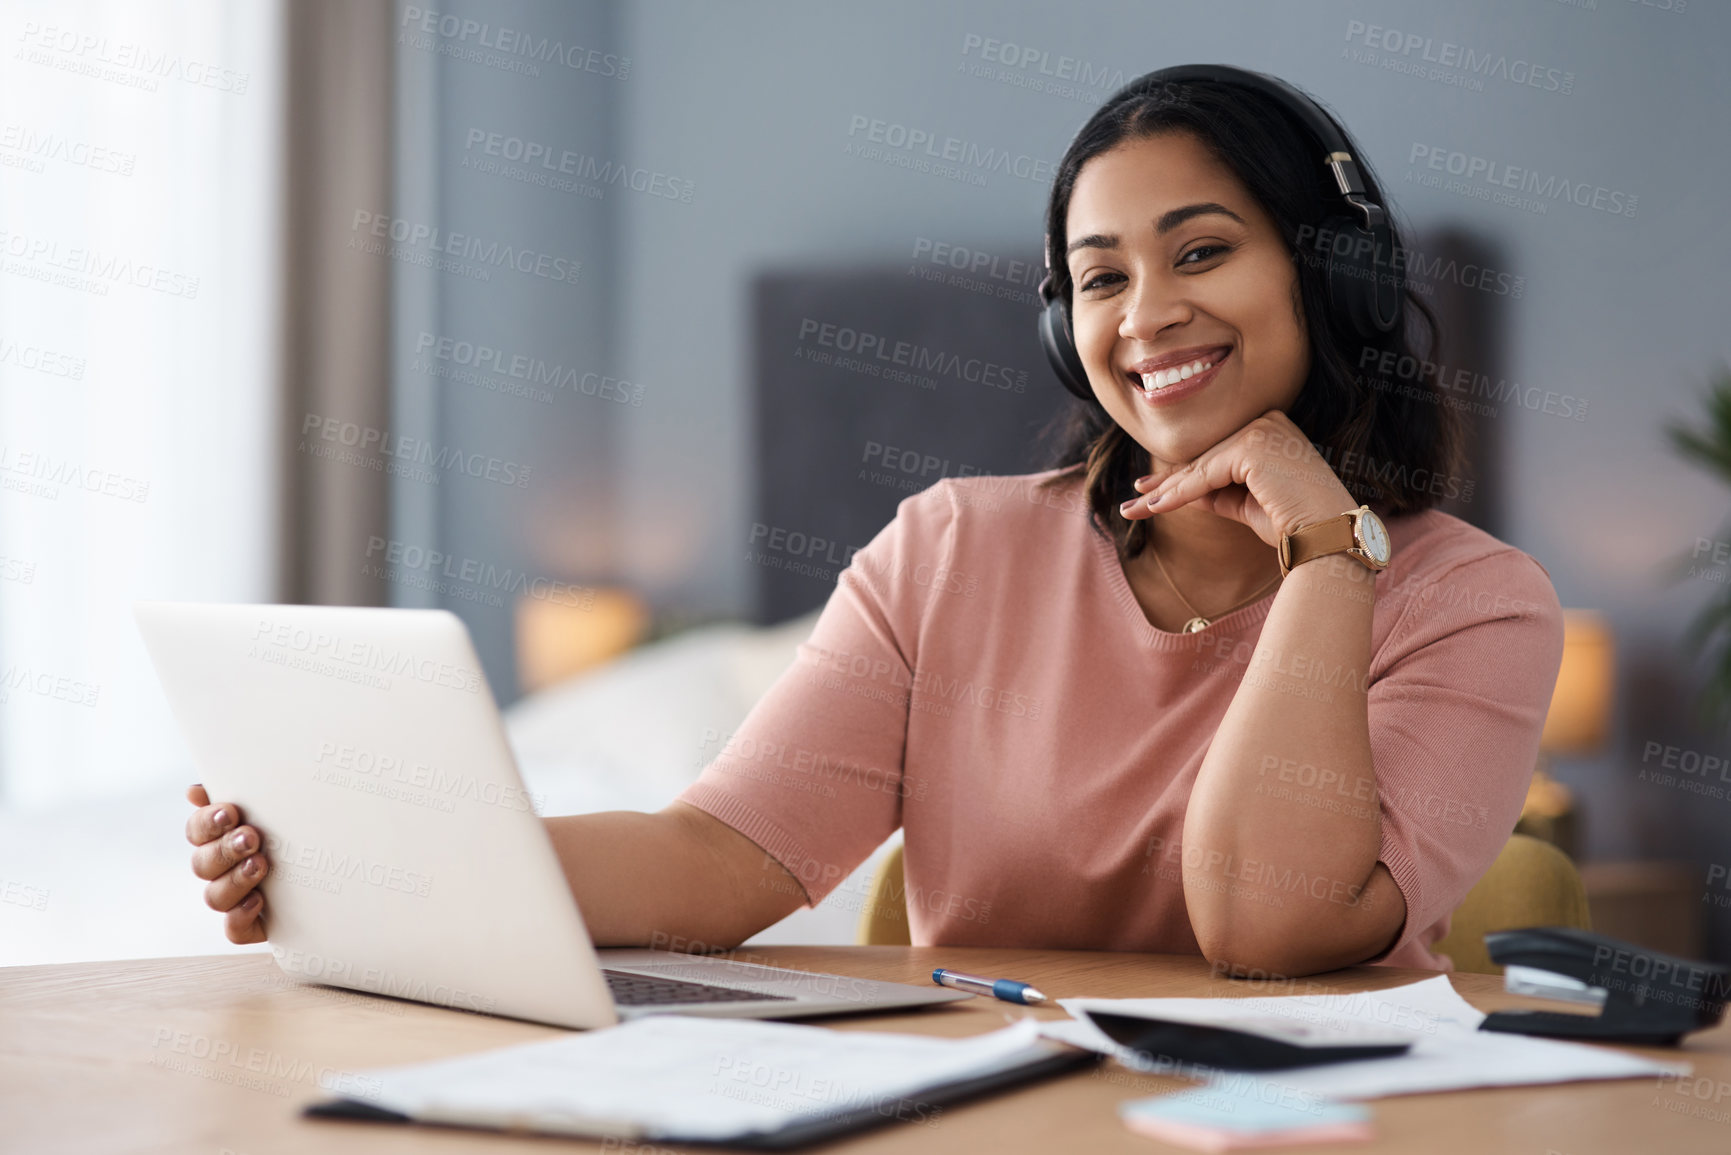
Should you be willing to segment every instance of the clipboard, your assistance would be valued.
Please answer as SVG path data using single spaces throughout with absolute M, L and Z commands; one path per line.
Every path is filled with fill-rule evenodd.
M 602 1129 L 602 1120 L 592 1134 L 563 1129 L 542 1131 L 527 1119 L 506 1125 L 445 1119 L 422 1119 L 357 1099 L 339 1097 L 306 1106 L 301 1114 L 312 1119 L 430 1126 L 595 1139 L 614 1137 L 642 1143 L 678 1143 L 728 1148 L 778 1151 L 793 1150 L 870 1130 L 925 1113 L 1094 1066 L 1104 1060 L 1106 1055 L 1043 1039 L 1034 1053 L 1003 1068 L 976 1076 L 939 1083 L 880 1100 L 876 1105 L 848 1105 L 831 1112 L 813 1112 L 811 1117 L 768 1131 L 749 1131 L 723 1138 L 686 1136 L 659 1132 L 620 1133 Z

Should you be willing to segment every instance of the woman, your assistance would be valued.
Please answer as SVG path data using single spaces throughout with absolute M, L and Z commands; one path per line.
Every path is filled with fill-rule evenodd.
M 1395 389 L 1355 371 L 1411 352 L 1404 326 L 1369 341 L 1343 319 L 1308 240 L 1339 205 L 1316 134 L 1276 98 L 1214 79 L 1171 85 L 1152 75 L 1116 94 L 1083 128 L 1059 165 L 1047 211 L 1049 283 L 1091 398 L 1078 404 L 1057 468 L 1026 476 L 948 479 L 909 499 L 845 572 L 797 659 L 683 796 L 658 814 L 608 813 L 546 819 L 572 889 L 598 945 L 640 945 L 680 938 L 732 946 L 828 892 L 901 824 L 913 942 L 1197 953 L 1228 966 L 1295 976 L 1363 962 L 1449 969 L 1431 950 L 1453 908 L 1498 854 L 1521 808 L 1561 655 L 1561 613 L 1547 574 L 1533 558 L 1431 507 L 1456 481 L 1459 430 L 1431 380 Z M 194 868 L 236 943 L 265 938 L 260 839 L 233 804 L 213 804 L 194 786 Z

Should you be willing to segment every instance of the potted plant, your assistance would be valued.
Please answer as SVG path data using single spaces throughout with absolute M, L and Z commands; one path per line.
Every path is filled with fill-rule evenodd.
M 1698 577 L 1721 586 L 1689 625 L 1686 642 L 1691 655 L 1698 659 L 1705 652 L 1708 662 L 1707 678 L 1699 703 L 1702 719 L 1711 727 L 1731 720 L 1731 521 L 1726 523 L 1711 542 L 1701 538 L 1686 555 L 1676 559 L 1671 577 Z M 1705 469 L 1731 487 L 1731 369 L 1721 371 L 1710 383 L 1705 397 L 1706 421 L 1698 427 L 1672 423 L 1665 429 L 1673 446 L 1686 460 Z

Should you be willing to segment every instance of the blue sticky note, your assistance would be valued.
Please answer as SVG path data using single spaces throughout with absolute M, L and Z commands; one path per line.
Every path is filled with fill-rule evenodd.
M 1238 1138 L 1251 1138 L 1272 1133 L 1322 1131 L 1344 1139 L 1364 1133 L 1372 1113 L 1365 1107 L 1342 1103 L 1290 1090 L 1278 1084 L 1249 1075 L 1225 1078 L 1190 1090 L 1124 1102 L 1118 1110 L 1125 1123 L 1133 1129 L 1166 1132 L 1170 1128 L 1228 1134 Z

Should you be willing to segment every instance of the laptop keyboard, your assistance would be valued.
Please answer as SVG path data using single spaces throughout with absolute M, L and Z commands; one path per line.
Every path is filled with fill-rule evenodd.
M 790 996 L 774 994 L 715 985 L 602 969 L 615 1004 L 626 1006 L 649 1006 L 746 1001 L 796 1001 Z

